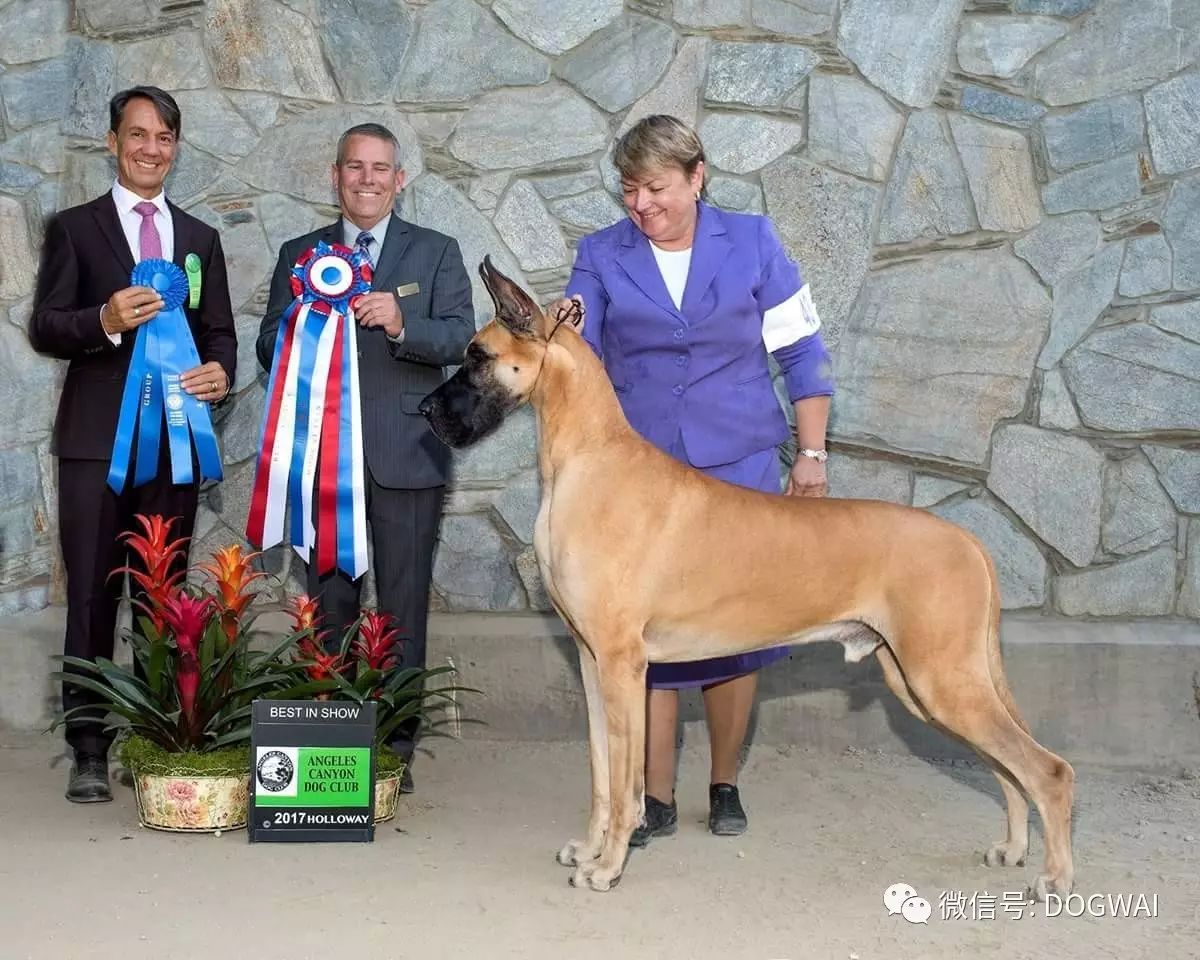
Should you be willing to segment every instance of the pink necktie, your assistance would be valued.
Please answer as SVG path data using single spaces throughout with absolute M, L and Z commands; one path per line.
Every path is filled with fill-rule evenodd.
M 154 216 L 158 211 L 157 206 L 149 201 L 143 201 L 136 204 L 133 208 L 142 218 L 139 235 L 140 255 L 140 260 L 153 259 L 158 259 L 162 257 L 161 239 L 155 223 Z

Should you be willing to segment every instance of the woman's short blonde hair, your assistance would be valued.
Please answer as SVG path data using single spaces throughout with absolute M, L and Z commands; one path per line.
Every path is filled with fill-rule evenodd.
M 690 177 L 705 158 L 703 147 L 697 133 L 688 125 L 674 116 L 658 114 L 646 117 L 638 122 L 619 138 L 614 148 L 613 163 L 622 178 L 637 178 L 654 170 L 677 167 Z

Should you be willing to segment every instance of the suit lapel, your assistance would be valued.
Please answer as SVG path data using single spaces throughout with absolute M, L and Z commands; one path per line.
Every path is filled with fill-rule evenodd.
M 404 255 L 411 243 L 412 235 L 409 225 L 394 213 L 389 223 L 384 243 L 374 270 L 372 289 L 376 291 L 389 290 L 394 284 L 395 276 Z
M 630 221 L 624 225 L 625 233 L 622 242 L 622 248 L 616 258 L 629 277 L 650 300 L 673 316 L 682 319 L 680 311 L 676 309 L 668 291 L 647 237 L 638 230 Z
M 171 212 L 173 239 L 173 262 L 180 267 L 184 267 L 186 258 L 189 253 L 196 252 L 192 247 L 195 238 L 190 221 L 177 206 L 168 200 L 167 204 Z
M 718 212 L 708 205 L 701 203 L 693 244 L 692 255 L 682 303 L 682 312 L 691 324 L 704 320 L 715 306 L 715 298 L 710 298 L 706 309 L 703 298 L 723 265 L 728 261 L 732 246 L 726 235 L 725 227 Z
M 121 227 L 114 200 L 110 193 L 94 200 L 91 206 L 92 213 L 101 232 L 109 243 L 122 268 L 127 276 L 131 274 L 134 266 L 133 256 Z

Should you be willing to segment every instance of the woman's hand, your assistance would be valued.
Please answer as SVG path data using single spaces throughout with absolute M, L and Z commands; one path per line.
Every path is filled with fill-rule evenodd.
M 805 456 L 797 454 L 789 475 L 788 481 L 785 491 L 785 495 L 807 497 L 824 497 L 827 493 L 827 478 L 825 465 Z
M 576 330 L 582 334 L 584 326 L 584 317 L 585 309 L 582 297 L 577 294 L 570 298 L 560 298 L 547 305 L 544 311 L 546 317 L 551 323 L 556 324 L 561 320 L 571 324 Z

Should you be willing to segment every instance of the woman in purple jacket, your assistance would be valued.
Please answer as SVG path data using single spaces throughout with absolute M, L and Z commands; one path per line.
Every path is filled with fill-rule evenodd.
M 776 357 L 795 411 L 798 453 L 784 492 L 795 496 L 825 495 L 825 435 L 832 385 L 829 356 L 818 331 L 820 324 L 810 293 L 766 217 L 724 212 L 703 202 L 705 168 L 703 146 L 693 129 L 675 117 L 660 115 L 644 118 L 619 139 L 613 156 L 629 218 L 581 239 L 567 293 L 581 298 L 585 309 L 584 336 L 601 357 L 630 424 L 658 448 L 713 477 L 774 494 L 781 493 L 777 446 L 790 436 L 787 420 L 771 383 L 767 353 Z M 645 785 L 646 815 L 630 844 L 643 847 L 651 837 L 674 834 L 677 824 L 674 784 L 679 688 L 702 687 L 711 748 L 709 829 L 716 835 L 742 834 L 747 822 L 737 789 L 738 761 L 755 695 L 758 668 L 787 656 L 785 648 L 688 663 L 650 664 Z

